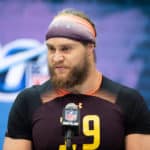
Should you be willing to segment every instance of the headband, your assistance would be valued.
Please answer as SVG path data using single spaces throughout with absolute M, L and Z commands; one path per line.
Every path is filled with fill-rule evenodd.
M 50 39 L 48 38 L 59 37 L 64 37 L 73 39 L 83 41 L 89 41 L 95 43 L 95 40 L 96 36 L 95 31 L 92 25 L 86 20 L 80 17 L 74 15 L 70 15 L 70 14 L 68 15 L 60 15 L 54 18 L 52 22 L 50 24 L 48 28 L 48 31 L 46 35 L 46 40 Z

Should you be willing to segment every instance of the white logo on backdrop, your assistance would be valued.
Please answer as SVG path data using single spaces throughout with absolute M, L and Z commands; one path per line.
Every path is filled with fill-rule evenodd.
M 33 39 L 20 39 L 13 41 L 3 46 L 1 44 L 0 51 L 0 101 L 9 102 L 14 100 L 18 93 L 26 87 L 30 86 L 34 84 L 40 84 L 45 81 L 48 77 L 48 74 L 46 60 L 46 46 L 38 41 Z

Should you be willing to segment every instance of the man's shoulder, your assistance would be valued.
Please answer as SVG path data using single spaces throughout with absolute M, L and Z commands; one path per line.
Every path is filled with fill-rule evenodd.
M 134 94 L 139 92 L 134 88 L 130 87 L 126 85 L 124 85 L 120 83 L 105 76 L 103 76 L 103 81 L 101 87 L 102 89 L 106 89 L 114 93 L 118 93 L 119 94 L 124 93 L 125 94 L 129 94 L 129 95 L 134 93 Z
M 26 95 L 30 95 L 28 96 L 32 95 L 37 94 L 35 95 L 39 94 L 39 95 L 47 91 L 53 90 L 52 89 L 52 85 L 50 81 L 51 80 L 48 80 L 43 83 L 39 85 L 33 85 L 30 87 L 28 87 L 21 91 L 20 94 Z
M 33 103 L 41 103 L 41 95 L 46 92 L 49 91 L 53 90 L 52 89 L 52 86 L 50 80 L 48 80 L 43 83 L 44 84 L 38 85 L 34 85 L 30 87 L 28 87 L 21 91 L 17 96 L 15 100 L 16 103 L 19 103 L 17 102 L 22 103 L 30 104 Z
M 144 112 L 148 110 L 148 107 L 144 98 L 137 89 L 129 87 L 125 85 L 121 84 L 106 77 L 103 77 L 103 82 L 102 89 L 106 91 L 110 94 L 111 94 L 115 95 L 116 99 L 116 104 L 118 104 L 126 115 L 130 117 L 131 114 L 135 114 L 133 113 L 138 111 L 136 110 L 143 110 Z
M 118 82 L 108 78 L 104 76 L 103 77 L 103 82 L 100 89 L 112 94 L 115 95 L 116 99 L 116 103 L 127 103 L 127 104 L 129 103 L 132 104 L 130 103 L 134 104 L 138 102 L 140 103 L 140 102 L 144 100 L 143 97 L 137 89 L 124 85 Z

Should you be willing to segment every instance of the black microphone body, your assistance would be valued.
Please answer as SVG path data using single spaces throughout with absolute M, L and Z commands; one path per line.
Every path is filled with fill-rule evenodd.
M 73 150 L 72 145 L 72 138 L 73 134 L 72 136 L 73 133 L 71 129 L 67 129 L 66 132 L 65 138 L 66 144 L 66 149 L 69 150 Z
M 74 136 L 78 136 L 79 134 L 80 118 L 80 111 L 77 105 L 73 103 L 70 103 L 66 105 L 63 111 L 62 116 L 62 123 L 61 121 L 63 132 L 64 137 L 65 135 L 66 146 L 67 150 L 73 150 L 72 147 L 72 137 Z

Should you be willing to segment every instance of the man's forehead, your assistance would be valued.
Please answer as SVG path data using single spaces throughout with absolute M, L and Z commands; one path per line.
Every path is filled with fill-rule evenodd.
M 79 42 L 71 39 L 65 38 L 61 38 L 57 37 L 59 38 L 51 38 L 46 41 L 46 44 L 49 45 L 74 45 L 79 44 Z

